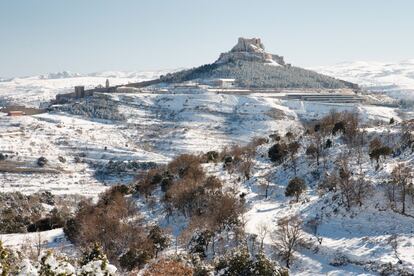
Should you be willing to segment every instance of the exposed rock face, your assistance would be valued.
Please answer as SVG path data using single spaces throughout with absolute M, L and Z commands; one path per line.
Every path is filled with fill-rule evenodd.
M 260 38 L 250 38 L 252 39 L 244 38 L 239 38 L 237 43 L 230 51 L 226 53 L 222 53 L 216 63 L 225 63 L 234 60 L 239 60 L 256 61 L 265 63 L 269 63 L 279 65 L 286 65 L 282 56 L 274 55 L 265 52 L 264 46 Z
M 244 38 L 238 38 L 238 43 L 234 46 L 230 52 L 251 52 L 258 53 L 256 52 L 264 53 L 264 46 L 262 43 L 260 38 L 250 38 L 252 39 Z

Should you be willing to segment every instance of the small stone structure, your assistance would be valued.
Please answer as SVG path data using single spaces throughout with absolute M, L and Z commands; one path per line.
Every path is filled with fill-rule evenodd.
M 80 99 L 88 96 L 92 96 L 94 92 L 98 91 L 99 90 L 105 90 L 101 92 L 105 92 L 107 89 L 104 88 L 96 89 L 85 90 L 85 87 L 83 86 L 75 86 L 74 90 L 75 91 L 71 93 L 59 94 L 56 95 L 56 99 L 54 103 L 60 104 L 65 103 L 73 99 Z

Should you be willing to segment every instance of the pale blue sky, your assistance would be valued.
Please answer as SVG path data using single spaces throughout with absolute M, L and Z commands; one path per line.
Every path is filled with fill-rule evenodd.
M 107 70 L 145 70 L 187 67 L 213 62 L 221 52 L 229 50 L 236 42 L 239 36 L 252 37 L 261 37 L 268 51 L 285 56 L 286 61 L 299 66 L 313 66 L 337 63 L 343 61 L 364 60 L 397 61 L 414 57 L 414 1 L 410 0 L 301 0 L 278 1 L 252 0 L 55 0 L 0 0 L 0 76 L 6 77 L 36 74 L 66 70 L 83 73 Z

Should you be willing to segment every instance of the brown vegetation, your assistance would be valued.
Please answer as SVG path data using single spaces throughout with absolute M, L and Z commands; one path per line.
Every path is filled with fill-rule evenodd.
M 87 247 L 92 244 L 99 243 L 111 262 L 116 263 L 120 263 L 124 268 L 129 270 L 137 267 L 141 267 L 158 253 L 159 249 L 163 249 L 164 247 L 157 248 L 158 241 L 154 240 L 155 234 L 153 233 L 150 237 L 151 232 L 144 225 L 133 201 L 118 189 L 113 188 L 101 195 L 97 204 L 94 204 L 89 201 L 84 201 L 80 203 L 78 210 L 74 218 L 68 220 L 64 229 L 66 235 L 71 242 L 81 247 Z M 158 239 L 163 232 L 158 232 L 156 236 Z
M 143 274 L 145 276 L 179 276 L 177 275 L 184 276 L 192 276 L 193 274 L 193 269 L 182 262 L 177 260 L 169 259 L 162 259 L 150 264 Z

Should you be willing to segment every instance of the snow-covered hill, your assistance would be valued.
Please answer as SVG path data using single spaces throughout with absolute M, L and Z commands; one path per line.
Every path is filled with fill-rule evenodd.
M 86 89 L 95 87 L 99 85 L 104 86 L 107 78 L 111 85 L 117 85 L 154 79 L 173 70 L 159 70 L 157 71 L 129 72 L 121 71 L 108 71 L 85 74 L 74 73 L 66 71 L 46 74 L 46 75 L 31 76 L 25 77 L 18 77 L 6 80 L 0 81 L 0 106 L 2 101 L 6 101 L 15 104 L 37 107 L 41 104 L 55 98 L 56 94 L 72 92 L 75 85 L 83 85 Z
M 234 79 L 235 83 L 240 87 L 267 88 L 285 88 L 338 89 L 345 88 L 358 89 L 356 84 L 338 79 L 296 66 L 284 62 L 284 57 L 266 52 L 263 44 L 259 38 L 254 38 L 250 39 L 244 38 L 239 38 L 238 43 L 229 51 L 221 54 L 215 62 L 186 70 L 179 71 L 161 78 L 160 81 L 168 83 L 178 83 L 191 80 L 224 78 L 225 79 Z
M 395 63 L 375 62 L 365 62 L 361 61 L 355 62 L 346 62 L 333 65 L 316 67 L 312 69 L 323 74 L 339 78 L 356 83 L 369 90 L 375 92 L 385 92 L 390 96 L 397 98 L 409 98 L 414 99 L 414 59 L 409 59 L 407 60 Z

